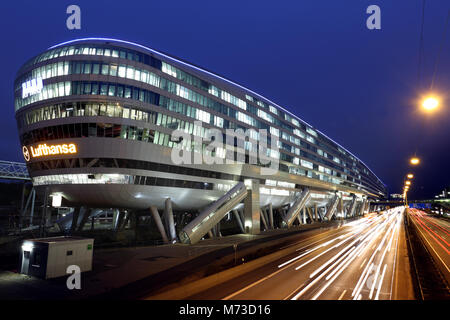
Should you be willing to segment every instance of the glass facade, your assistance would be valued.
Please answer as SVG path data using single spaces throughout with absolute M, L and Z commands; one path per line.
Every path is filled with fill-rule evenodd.
M 15 83 L 15 105 L 19 128 L 25 131 L 27 126 L 58 118 L 104 116 L 116 119 L 126 118 L 172 129 L 184 129 L 188 133 L 204 136 L 204 128 L 196 128 L 193 123 L 169 113 L 177 113 L 189 118 L 201 121 L 209 127 L 224 129 L 264 129 L 279 139 L 278 150 L 269 150 L 268 155 L 280 159 L 280 171 L 351 187 L 379 195 L 385 192 L 385 186 L 361 161 L 330 139 L 301 120 L 261 97 L 237 87 L 232 93 L 229 84 L 225 88 L 222 80 L 212 81 L 210 76 L 204 77 L 198 76 L 198 69 L 166 57 L 126 48 L 114 43 L 82 43 L 62 46 L 48 51 L 32 59 L 21 68 Z M 148 142 L 173 147 L 169 134 L 142 127 L 121 125 L 112 120 L 107 131 L 98 131 L 96 137 L 114 137 Z M 56 137 L 66 137 L 65 128 L 60 129 L 49 126 L 50 135 L 35 131 L 21 134 L 23 141 L 43 141 Z M 44 84 L 41 92 L 22 98 L 22 83 L 37 78 L 43 79 Z M 76 137 L 88 137 L 94 132 L 89 131 L 89 125 L 98 127 L 98 123 L 87 122 L 72 130 Z M 48 99 L 70 99 L 71 96 L 83 96 L 85 101 L 53 102 Z M 105 97 L 103 102 L 88 101 L 99 97 Z M 170 112 L 163 112 L 154 107 L 160 107 Z M 91 81 L 92 77 L 98 77 L 98 81 Z M 66 77 L 73 77 L 68 82 Z M 70 128 L 67 134 L 71 136 Z

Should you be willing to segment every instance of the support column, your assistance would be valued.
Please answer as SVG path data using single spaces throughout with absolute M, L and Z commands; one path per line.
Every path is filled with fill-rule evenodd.
M 302 216 L 303 220 L 303 224 L 306 224 L 306 206 L 304 206 L 302 212 L 303 218 Z
M 172 203 L 170 198 L 167 198 L 165 202 L 165 209 L 164 213 L 167 219 L 170 238 L 170 239 L 172 242 L 177 240 L 174 222 L 174 220 L 172 208 Z
M 76 230 L 78 218 L 79 218 L 79 214 L 81 209 L 80 207 L 75 207 L 74 210 L 72 217 L 72 221 L 70 229 L 70 232 L 71 234 Z
M 268 206 L 269 214 L 269 222 L 271 229 L 274 229 L 274 225 L 273 212 L 272 203 L 269 203 L 269 208 Z
M 317 204 L 314 204 L 315 221 L 316 222 L 318 222 L 318 209 Z
M 241 218 L 237 210 L 233 210 L 233 215 L 234 213 L 235 218 L 237 221 L 239 227 L 241 231 L 241 233 L 245 233 L 245 230 L 243 224 L 241 220 Z
M 113 209 L 113 217 L 112 228 L 113 230 L 117 230 L 118 225 L 119 221 L 120 213 L 119 209 Z
M 154 220 L 160 233 L 164 243 L 169 243 L 168 237 L 167 237 L 161 218 L 157 209 L 155 206 L 151 206 L 150 209 Z
M 264 212 L 264 210 L 262 207 L 260 210 L 261 221 L 262 220 L 265 230 L 268 230 L 268 226 Z
M 251 180 L 249 179 L 244 182 L 247 188 L 247 195 L 244 201 L 244 216 L 245 220 L 244 225 L 246 233 L 253 234 L 260 234 L 260 219 L 259 184 L 259 180 Z
M 344 206 L 343 197 L 341 197 L 339 201 L 338 210 L 339 215 L 340 213 L 340 218 L 343 219 L 344 217 L 345 208 Z
M 91 214 L 91 231 L 95 230 L 94 229 L 94 224 L 95 218 L 94 214 Z
M 311 223 L 314 223 L 313 214 L 312 209 L 309 207 L 305 208 L 307 209 L 307 212 L 310 219 Z
M 356 198 L 357 197 L 353 196 L 353 199 L 350 205 L 346 216 L 349 217 L 353 217 L 354 215 L 354 213 L 356 205 Z
M 220 237 L 222 237 L 220 224 L 220 220 L 216 225 L 215 227 L 217 236 Z
M 93 210 L 86 209 L 82 211 L 84 212 L 83 213 L 81 221 L 78 226 L 78 231 L 82 231 L 84 226 Z
M 124 218 L 122 223 L 121 224 L 120 229 L 125 229 L 126 225 L 127 225 L 130 218 L 130 213 L 129 211 L 125 211 L 124 214 Z
M 34 211 L 35 201 L 36 192 L 34 187 L 33 186 L 32 193 L 32 201 L 31 205 L 30 220 L 30 226 L 32 226 L 33 222 Z
M 244 227 L 244 231 L 245 229 L 245 223 L 244 210 L 242 207 L 239 211 L 238 209 L 239 216 L 240 214 L 241 221 Z

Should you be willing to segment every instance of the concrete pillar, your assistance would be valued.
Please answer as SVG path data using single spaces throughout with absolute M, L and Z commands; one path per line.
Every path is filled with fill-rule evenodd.
M 325 207 L 320 207 L 318 213 L 319 213 L 319 217 L 321 221 L 324 221 L 324 214 L 326 211 L 326 207 L 324 206 Z
M 217 225 L 216 225 L 209 231 L 211 232 L 213 237 L 216 238 L 218 237 L 217 229 Z
M 318 222 L 318 209 L 317 204 L 314 204 L 315 221 L 316 222 Z
M 122 223 L 120 227 L 120 229 L 125 229 L 125 228 L 129 221 L 131 213 L 128 210 L 124 212 L 124 218 Z
M 250 180 L 245 180 L 245 184 L 247 188 L 247 195 L 244 201 L 244 225 L 246 233 L 253 234 L 260 234 L 260 209 L 259 194 L 260 196 L 259 187 L 259 180 L 252 180 L 248 179 Z
M 305 208 L 307 209 L 307 212 L 310 219 L 311 223 L 314 223 L 313 213 L 311 208 L 309 207 Z
M 119 209 L 113 209 L 113 217 L 112 228 L 113 230 L 117 230 L 118 225 L 119 223 L 120 213 Z
M 32 193 L 32 197 L 31 207 L 30 218 L 30 227 L 33 223 L 34 209 L 35 204 L 35 200 L 36 192 L 34 188 L 32 190 L 33 195 Z
M 160 233 L 164 243 L 169 243 L 168 237 L 167 237 L 161 218 L 157 209 L 155 206 L 151 206 L 150 209 L 154 220 Z
M 242 208 L 243 209 L 238 210 L 239 216 L 240 214 L 241 221 L 244 227 L 244 231 L 245 229 L 245 220 L 244 213 L 244 209 Z
M 170 198 L 167 198 L 165 202 L 165 209 L 164 213 L 166 217 L 168 223 L 168 227 L 169 231 L 170 239 L 172 242 L 177 240 L 174 222 L 174 220 L 172 208 L 172 203 Z
M 222 232 L 220 232 L 220 221 L 223 221 L 221 220 L 220 219 L 219 223 L 216 224 L 216 233 L 218 237 L 222 237 Z
M 94 229 L 94 224 L 95 218 L 94 214 L 91 214 L 91 231 L 95 230 Z
M 79 215 L 81 208 L 79 207 L 75 207 L 74 210 L 72 217 L 72 221 L 70 229 L 70 233 L 72 234 L 76 229 Z
M 342 196 L 339 200 L 338 213 L 339 213 L 341 217 L 339 218 L 343 219 L 344 217 L 345 208 L 344 205 L 343 198 Z
M 265 230 L 268 230 L 269 229 L 268 226 L 266 218 L 264 211 L 264 210 L 262 207 L 260 210 L 261 219 L 264 225 Z
M 354 195 L 351 203 L 348 209 L 346 216 L 349 217 L 353 217 L 355 212 L 355 208 L 357 203 L 356 202 L 356 198 Z
M 208 234 L 209 238 L 214 238 L 212 231 L 210 231 L 212 230 L 208 231 Z
M 88 219 L 92 211 L 86 208 L 87 209 L 82 210 L 82 215 L 81 220 L 78 226 L 78 231 L 82 231 L 84 226 Z
M 302 212 L 303 224 L 306 224 L 306 206 L 304 207 L 303 208 Z
M 269 222 L 271 229 L 274 229 L 274 225 L 273 212 L 272 203 L 269 203 L 268 212 L 269 210 Z
M 237 210 L 233 210 L 233 213 L 240 229 L 241 231 L 241 233 L 245 233 L 245 230 L 240 216 Z

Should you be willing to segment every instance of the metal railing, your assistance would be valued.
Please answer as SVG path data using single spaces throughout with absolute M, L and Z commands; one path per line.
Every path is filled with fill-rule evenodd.
M 0 160 L 0 179 L 26 180 L 31 180 L 28 173 L 27 168 L 25 163 L 16 162 Z

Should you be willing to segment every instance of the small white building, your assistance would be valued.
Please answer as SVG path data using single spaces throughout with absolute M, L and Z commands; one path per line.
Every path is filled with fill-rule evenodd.
M 92 270 L 93 245 L 94 239 L 75 237 L 63 237 L 38 238 L 34 239 L 24 240 L 21 249 L 20 273 L 47 279 L 59 277 L 67 275 L 67 267 L 71 265 L 75 265 L 79 267 L 82 273 L 83 272 Z

